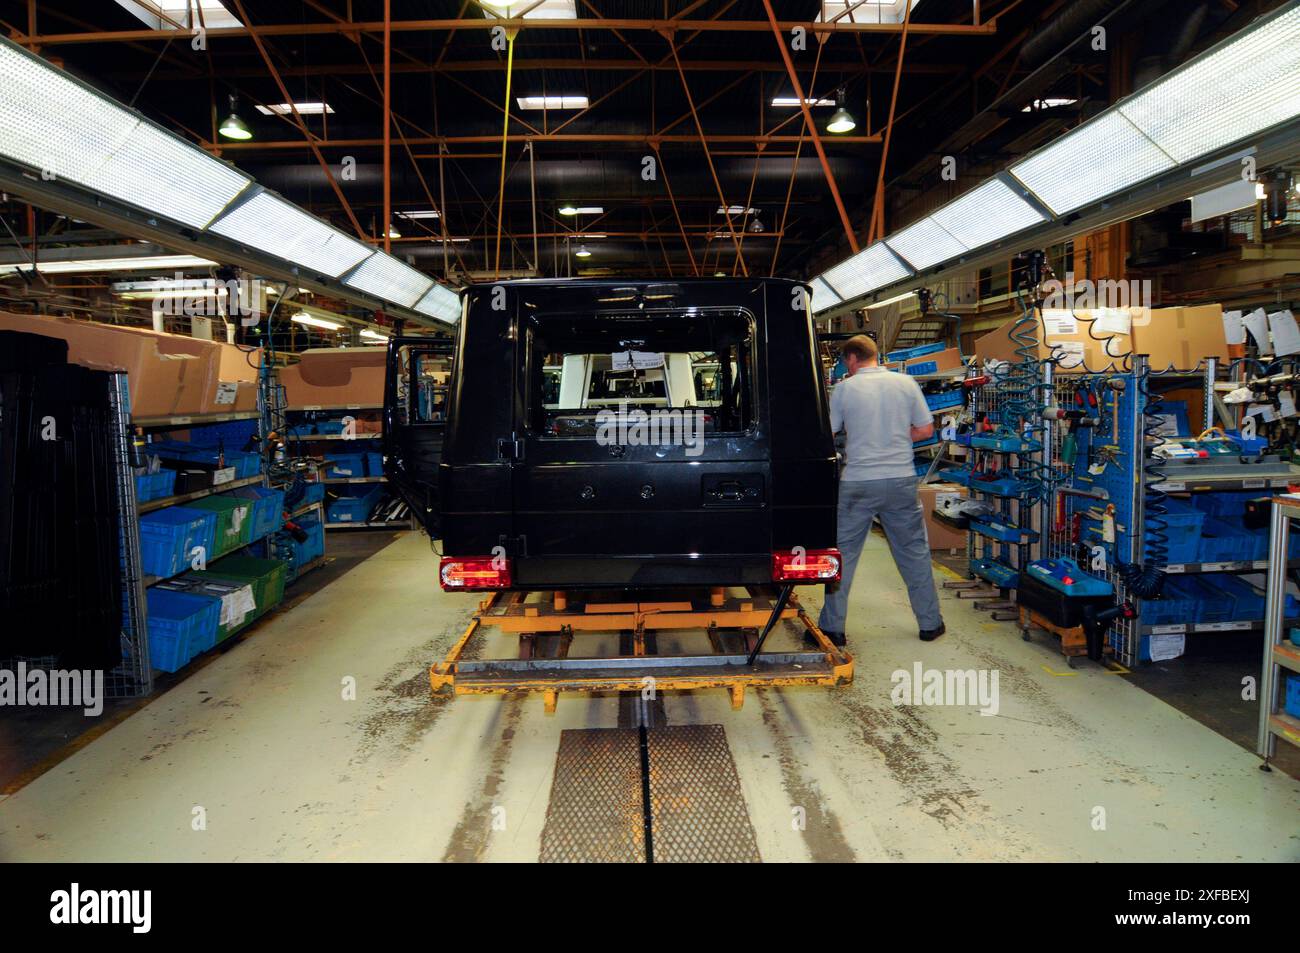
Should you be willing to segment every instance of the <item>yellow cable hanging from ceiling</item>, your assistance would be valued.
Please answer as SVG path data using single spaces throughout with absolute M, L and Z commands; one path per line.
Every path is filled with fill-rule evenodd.
M 506 165 L 513 65 L 513 46 L 517 31 L 512 29 L 506 29 L 506 35 L 508 47 L 507 58 L 507 69 L 502 140 L 501 160 L 499 184 L 497 230 L 494 269 L 494 278 L 499 279 L 501 242 L 504 207 L 504 185 L 506 173 Z

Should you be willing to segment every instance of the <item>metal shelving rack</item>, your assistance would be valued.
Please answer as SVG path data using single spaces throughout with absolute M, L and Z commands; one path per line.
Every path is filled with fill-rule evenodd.
M 1275 498 L 1271 512 L 1269 559 L 1266 589 L 1266 608 L 1264 626 L 1263 663 L 1259 696 L 1260 709 L 1257 748 L 1266 768 L 1275 751 L 1278 737 L 1300 747 L 1300 718 L 1281 710 L 1278 699 L 1284 669 L 1293 678 L 1300 678 L 1300 649 L 1285 639 L 1286 631 L 1283 618 L 1287 580 L 1286 566 L 1292 521 L 1300 518 L 1300 497 L 1287 496 Z
M 153 691 L 153 675 L 149 651 L 144 578 L 142 574 L 137 501 L 130 449 L 131 416 L 128 375 L 114 372 L 110 378 L 110 404 L 112 411 L 114 435 L 110 452 L 114 468 L 117 490 L 123 619 L 121 664 L 106 675 L 105 688 L 109 697 L 144 697 Z
M 355 442 L 381 438 L 379 433 L 370 433 L 350 435 L 342 434 L 309 434 L 299 433 L 295 424 L 287 423 L 285 441 L 296 444 L 313 444 L 319 442 L 340 441 Z M 416 529 L 413 515 L 403 519 L 384 521 L 366 521 L 330 522 L 324 518 L 324 507 L 322 506 L 322 522 L 326 530 L 396 528 Z M 286 407 L 285 414 L 321 411 L 336 412 L 382 410 L 382 405 L 372 404 L 336 404 L 332 405 L 306 405 L 298 407 Z M 321 477 L 320 482 L 329 485 L 360 484 L 388 484 L 385 476 L 366 476 L 364 477 L 338 478 Z

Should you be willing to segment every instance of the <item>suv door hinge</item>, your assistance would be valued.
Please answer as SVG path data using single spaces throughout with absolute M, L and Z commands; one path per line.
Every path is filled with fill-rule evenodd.
M 498 440 L 498 458 L 502 460 L 507 460 L 516 461 L 524 459 L 524 442 L 522 438 L 503 438 Z

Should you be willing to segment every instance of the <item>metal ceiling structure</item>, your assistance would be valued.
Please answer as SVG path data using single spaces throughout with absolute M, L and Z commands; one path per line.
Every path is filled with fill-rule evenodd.
M 917 0 L 899 22 L 885 22 L 884 4 L 861 0 L 845 15 L 822 18 L 819 0 L 574 0 L 572 18 L 556 18 L 557 0 L 548 0 L 539 19 L 517 3 L 507 19 L 492 0 L 222 0 L 239 27 L 152 29 L 116 2 L 0 0 L 0 24 L 12 41 L 58 65 L 357 239 L 383 249 L 450 286 L 497 276 L 761 274 L 806 278 L 914 217 L 897 211 L 898 199 L 939 185 L 935 150 L 951 148 L 966 188 L 990 161 L 999 165 L 1106 107 L 1111 54 L 1080 41 L 1093 21 L 1134 36 L 1185 6 L 1182 0 Z M 109 230 L 289 281 L 365 310 L 385 303 L 334 282 L 306 278 L 217 235 L 188 233 L 104 202 L 88 204 L 51 183 L 0 170 L 16 242 L 33 249 Z M 1232 31 L 1276 2 L 1208 2 L 1182 53 Z M 236 143 L 217 133 L 232 97 L 253 138 Z M 858 122 L 852 133 L 833 136 L 824 127 L 839 97 Z M 523 97 L 585 97 L 585 107 L 521 110 Z M 258 111 L 285 102 L 330 104 L 320 113 Z M 603 210 L 577 217 L 560 213 L 569 203 Z M 23 202 L 35 205 L 23 235 Z

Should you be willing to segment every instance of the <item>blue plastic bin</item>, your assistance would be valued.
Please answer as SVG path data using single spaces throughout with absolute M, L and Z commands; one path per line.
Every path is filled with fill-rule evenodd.
M 196 655 L 213 647 L 217 636 L 221 605 L 220 600 L 157 588 L 149 588 L 146 593 L 148 634 L 151 664 L 154 669 L 174 673 Z
M 329 523 L 352 522 L 363 522 L 368 519 L 371 511 L 383 495 L 383 491 L 378 486 L 361 494 L 341 496 L 327 506 L 327 519 Z
M 1167 551 L 1166 561 L 1170 563 L 1189 563 L 1198 561 L 1201 544 L 1201 534 L 1206 517 L 1205 513 L 1185 501 L 1169 498 L 1163 502 L 1166 512 L 1163 516 L 1149 515 L 1147 520 L 1152 521 L 1159 519 L 1164 521 L 1164 533 L 1168 538 L 1166 543 Z
M 1284 708 L 1289 715 L 1300 718 L 1300 675 L 1292 673 L 1287 673 L 1286 690 Z
M 329 468 L 325 471 L 327 478 L 335 479 L 356 478 L 366 476 L 366 459 L 365 454 L 355 453 L 336 453 L 332 452 L 327 455 L 329 462 Z
M 1167 578 L 1164 584 L 1162 597 L 1157 600 L 1144 600 L 1139 603 L 1140 618 L 1143 625 L 1155 625 L 1189 623 L 1197 621 L 1198 593 L 1187 584 L 1188 579 Z
M 910 376 L 919 376 L 937 373 L 938 369 L 937 361 L 920 361 L 914 364 L 907 365 L 905 369 L 906 373 Z
M 1264 531 L 1251 532 L 1222 520 L 1207 516 L 1202 527 L 1202 535 L 1198 549 L 1198 562 L 1254 561 L 1266 559 L 1268 540 Z
M 325 490 L 325 484 L 317 482 L 307 482 L 305 486 L 304 492 L 302 497 L 298 504 L 299 507 L 304 506 L 323 501 Z
M 934 394 L 926 394 L 925 398 L 929 409 L 936 410 L 962 406 L 964 402 L 964 393 L 960 390 L 950 390 Z
M 308 539 L 300 543 L 290 537 L 294 552 L 295 560 L 295 566 L 301 567 L 324 554 L 324 526 L 318 516 L 312 514 L 299 519 L 298 524 L 308 535 Z
M 232 495 L 254 501 L 250 516 L 251 522 L 250 539 L 260 539 L 280 528 L 283 524 L 284 491 L 280 489 L 272 489 L 256 486 L 249 486 L 232 490 Z
M 886 363 L 892 363 L 908 360 L 926 355 L 943 351 L 947 347 L 942 341 L 929 344 L 921 345 L 910 348 L 896 350 L 886 353 Z
M 257 431 L 258 421 L 249 419 L 191 427 L 189 440 L 194 446 L 210 447 L 222 446 L 228 451 L 242 451 Z
M 168 507 L 141 516 L 139 520 L 142 569 L 148 575 L 163 577 L 171 576 L 189 568 L 192 550 L 197 546 L 203 547 L 205 556 L 210 558 L 214 552 L 217 521 L 217 513 L 186 507 Z
M 146 502 L 167 497 L 173 494 L 177 471 L 165 468 L 156 473 L 136 475 L 135 478 L 137 502 Z
M 384 466 L 382 453 L 376 452 L 368 452 L 365 454 L 367 475 L 380 477 L 384 476 Z

